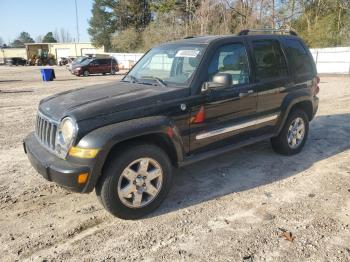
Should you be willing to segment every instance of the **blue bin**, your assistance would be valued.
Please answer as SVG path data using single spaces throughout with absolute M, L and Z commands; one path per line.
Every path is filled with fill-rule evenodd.
M 54 69 L 48 68 L 44 69 L 41 69 L 42 80 L 45 81 L 53 81 L 53 80 L 55 77 Z

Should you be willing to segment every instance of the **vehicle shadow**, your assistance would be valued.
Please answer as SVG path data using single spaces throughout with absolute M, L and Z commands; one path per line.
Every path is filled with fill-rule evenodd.
M 283 156 L 275 153 L 271 147 L 269 141 L 265 141 L 210 159 L 206 160 L 178 170 L 174 177 L 173 186 L 169 193 L 167 198 L 159 209 L 152 213 L 148 217 L 158 216 L 165 213 L 184 208 L 222 196 L 233 193 L 247 190 L 278 181 L 297 174 L 311 167 L 314 163 L 330 157 L 342 152 L 350 148 L 350 114 L 341 114 L 339 115 L 327 115 L 317 116 L 310 124 L 310 131 L 308 139 L 302 152 L 293 156 Z
M 57 79 L 53 80 L 56 82 L 57 81 L 71 81 L 80 80 L 76 78 L 70 78 L 68 79 Z
M 0 80 L 0 83 L 4 83 L 15 82 L 20 82 L 24 80 Z

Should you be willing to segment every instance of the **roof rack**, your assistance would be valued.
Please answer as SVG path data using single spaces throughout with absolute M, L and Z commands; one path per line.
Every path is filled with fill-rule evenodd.
M 264 33 L 270 33 L 275 34 L 279 33 L 283 35 L 283 34 L 287 34 L 297 36 L 297 34 L 296 32 L 291 30 L 275 29 L 246 29 L 241 31 L 237 34 L 240 36 L 245 35 L 249 35 L 250 32 L 257 33 L 261 32 Z

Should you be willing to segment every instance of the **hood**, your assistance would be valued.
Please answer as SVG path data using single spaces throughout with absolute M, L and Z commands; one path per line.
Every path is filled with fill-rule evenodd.
M 71 90 L 48 97 L 44 99 L 40 102 L 39 109 L 41 112 L 54 120 L 59 121 L 66 116 L 72 116 L 78 121 L 80 121 L 95 117 L 109 114 L 125 110 L 130 110 L 130 108 L 142 107 L 146 104 L 154 103 L 170 99 L 173 96 L 168 94 L 173 92 L 175 88 L 166 88 L 150 85 L 144 85 L 126 82 L 115 82 L 107 84 L 98 85 L 77 89 Z

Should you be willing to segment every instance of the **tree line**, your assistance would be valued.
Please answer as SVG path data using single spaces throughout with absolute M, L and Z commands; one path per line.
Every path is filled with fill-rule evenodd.
M 188 36 L 230 34 L 235 34 L 244 29 L 283 29 L 296 31 L 307 43 L 311 47 L 326 47 L 346 45 L 350 45 L 350 1 L 346 0 L 94 0 L 88 32 L 93 43 L 97 46 L 104 46 L 107 51 L 129 52 L 134 51 L 144 51 L 159 43 L 182 38 Z
M 63 28 L 59 29 L 61 30 L 56 29 L 55 31 L 51 32 L 49 32 L 43 36 L 41 35 L 37 36 L 34 40 L 29 33 L 24 31 L 20 33 L 16 39 L 8 44 L 8 45 L 4 42 L 2 38 L 0 36 L 0 47 L 11 47 L 20 48 L 25 46 L 25 43 L 59 43 L 64 43 L 73 42 L 74 40 L 68 31 Z

